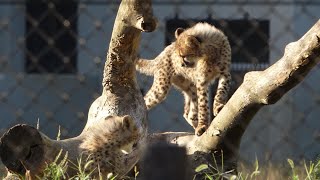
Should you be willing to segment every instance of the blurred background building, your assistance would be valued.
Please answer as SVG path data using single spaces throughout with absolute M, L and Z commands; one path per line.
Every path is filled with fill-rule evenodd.
M 60 125 L 62 138 L 72 137 L 78 135 L 85 125 L 89 106 L 101 93 L 102 72 L 114 22 L 118 7 L 120 1 L 104 0 L 0 0 L 0 135 L 15 124 L 24 123 L 35 126 L 40 121 L 40 130 L 52 138 L 56 137 Z M 159 19 L 159 25 L 156 31 L 151 33 L 143 33 L 140 49 L 140 56 L 146 58 L 155 58 L 173 39 L 173 32 L 178 26 L 187 27 L 198 21 L 206 21 L 222 29 L 229 38 L 232 46 L 232 74 L 233 78 L 231 95 L 241 83 L 246 72 L 254 70 L 263 70 L 281 58 L 286 44 L 299 39 L 320 17 L 320 1 L 314 0 L 232 0 L 213 1 L 209 0 L 182 0 L 178 1 L 160 0 L 153 0 L 154 15 Z M 307 77 L 302 83 L 288 93 L 275 105 L 264 107 L 253 119 L 242 140 L 240 156 L 242 160 L 253 160 L 257 157 L 262 162 L 272 161 L 281 162 L 287 158 L 300 159 L 315 159 L 320 153 L 320 82 L 319 64 Z M 183 118 L 183 98 L 180 92 L 173 89 L 165 101 L 149 112 L 149 132 L 180 131 L 193 131 Z M 141 75 L 137 75 L 142 92 L 146 93 L 152 83 L 152 78 Z M 214 84 L 211 93 L 215 93 Z

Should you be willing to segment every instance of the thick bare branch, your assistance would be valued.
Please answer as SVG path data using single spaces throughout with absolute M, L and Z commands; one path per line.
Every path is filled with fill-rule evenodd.
M 248 72 L 245 76 L 242 84 L 233 95 L 225 106 L 211 124 L 207 131 L 200 137 L 180 133 L 160 134 L 154 136 L 175 144 L 187 147 L 187 153 L 191 155 L 197 152 L 209 153 L 218 150 L 223 150 L 224 156 L 230 160 L 236 160 L 241 138 L 251 120 L 261 107 L 267 105 L 276 103 L 281 97 L 300 82 L 301 82 L 308 73 L 320 60 L 320 19 L 301 39 L 295 42 L 288 44 L 285 50 L 284 56 L 269 68 L 263 71 Z
M 119 176 L 123 175 L 128 172 L 139 159 L 142 146 L 145 142 L 147 133 L 146 122 L 146 109 L 144 101 L 136 81 L 134 61 L 136 58 L 140 39 L 141 31 L 149 32 L 155 29 L 156 23 L 152 13 L 151 0 L 122 0 L 118 12 L 115 22 L 103 75 L 103 94 L 93 102 L 89 110 L 87 123 L 82 133 L 77 137 L 59 141 L 52 140 L 34 128 L 26 125 L 18 125 L 12 128 L 1 138 L 0 149 L 0 155 L 3 162 L 10 171 L 22 174 L 28 169 L 33 176 L 43 171 L 45 164 L 50 163 L 57 155 L 61 149 L 69 154 L 68 158 L 71 161 L 76 162 L 83 152 L 87 152 L 89 148 L 85 146 L 89 143 L 94 152 L 102 152 L 109 140 L 101 138 L 102 135 L 110 133 L 107 127 L 111 127 L 107 117 L 111 116 L 118 117 L 125 115 L 129 115 L 134 125 L 138 130 L 138 138 L 133 143 L 137 144 L 131 153 L 126 155 L 122 154 L 117 157 L 109 157 L 120 161 L 115 162 L 117 166 L 112 171 Z M 97 139 L 98 143 L 90 142 L 87 137 L 101 137 Z M 73 173 L 71 168 L 69 168 L 69 175 Z M 115 148 L 114 152 L 120 150 Z M 106 127 L 105 129 L 100 127 Z
M 242 136 L 251 120 L 254 116 L 263 106 L 276 103 L 279 99 L 291 89 L 303 80 L 308 73 L 320 60 L 320 19 L 301 39 L 295 42 L 288 44 L 285 50 L 284 56 L 269 68 L 263 71 L 248 72 L 245 76 L 243 82 L 211 124 L 206 132 L 200 137 L 191 134 L 179 132 L 164 133 L 156 134 L 150 136 L 151 141 L 164 141 L 186 147 L 187 153 L 190 157 L 192 170 L 200 164 L 205 163 L 213 162 L 211 153 L 215 153 L 216 156 L 220 156 L 223 152 L 223 162 L 225 170 L 236 169 L 237 162 L 240 143 Z
M 117 16 L 115 20 L 114 26 L 104 70 L 102 86 L 103 84 L 103 93 L 91 106 L 89 112 L 87 124 L 85 130 L 93 123 L 98 120 L 109 115 L 130 115 L 137 121 L 142 132 L 145 132 L 146 111 L 145 104 L 137 84 L 135 70 L 134 61 L 136 58 L 140 41 L 141 31 L 149 32 L 154 30 L 156 27 L 156 22 L 153 16 L 151 4 L 151 0 L 123 0 L 119 8 Z
M 302 38 L 295 42 L 288 44 L 283 57 L 270 67 L 263 71 L 250 72 L 245 75 L 244 80 L 242 84 L 233 95 L 218 116 L 214 119 L 206 133 L 195 141 L 194 144 L 189 147 L 189 151 L 193 152 L 198 150 L 206 152 L 210 151 L 220 144 L 226 145 L 226 143 L 231 144 L 234 149 L 238 150 L 239 144 L 242 136 L 246 128 L 250 121 L 259 109 L 265 105 L 274 104 L 286 93 L 304 79 L 304 78 L 308 73 L 320 60 L 320 19 Z

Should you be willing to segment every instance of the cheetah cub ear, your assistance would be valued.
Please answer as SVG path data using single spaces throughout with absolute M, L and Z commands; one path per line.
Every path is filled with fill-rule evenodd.
M 181 28 L 177 28 L 175 32 L 175 38 L 179 38 L 178 37 L 181 33 L 185 31 L 185 29 Z
M 132 130 L 130 131 L 135 131 L 137 128 L 132 117 L 128 115 L 126 115 L 122 117 L 122 127 L 125 129 Z

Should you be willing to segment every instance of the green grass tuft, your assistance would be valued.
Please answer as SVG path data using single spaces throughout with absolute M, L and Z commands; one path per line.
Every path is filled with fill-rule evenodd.
M 61 149 L 60 151 L 53 162 L 47 165 L 43 173 L 43 175 L 42 177 L 38 177 L 39 179 L 48 180 L 55 180 L 66 179 L 66 173 L 68 166 L 68 152 L 66 152 L 66 153 L 62 160 L 58 163 L 58 162 L 61 157 L 63 151 Z
M 70 179 L 79 180 L 87 180 L 91 179 L 91 176 L 95 169 L 91 170 L 88 169 L 89 167 L 93 162 L 93 161 L 88 159 L 90 159 L 90 156 L 88 156 L 84 163 L 83 160 L 83 159 L 82 154 L 77 160 L 77 164 L 72 163 L 73 166 L 70 167 L 75 170 L 78 173 L 73 177 Z M 100 177 L 99 179 L 101 179 Z

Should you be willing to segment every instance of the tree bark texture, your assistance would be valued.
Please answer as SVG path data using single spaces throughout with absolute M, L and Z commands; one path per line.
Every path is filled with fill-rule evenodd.
M 97 133 L 97 126 L 104 126 L 107 121 L 102 121 L 109 116 L 120 116 L 129 115 L 133 120 L 139 131 L 139 137 L 132 152 L 127 155 L 123 155 L 119 168 L 115 169 L 113 173 L 119 176 L 126 174 L 140 158 L 141 150 L 147 136 L 146 117 L 146 109 L 144 101 L 136 80 L 136 74 L 134 62 L 137 56 L 138 48 L 140 41 L 141 32 L 152 32 L 156 27 L 156 22 L 153 16 L 151 0 L 122 0 L 115 21 L 103 75 L 103 90 L 102 95 L 93 102 L 89 110 L 87 123 L 82 133 L 76 137 L 59 141 L 52 140 L 37 130 L 37 129 L 27 125 L 17 125 L 8 130 L 1 139 L 0 150 L 0 155 L 3 162 L 9 171 L 23 175 L 28 169 L 31 175 L 35 175 L 42 172 L 46 164 L 52 162 L 62 148 L 64 152 L 68 152 L 68 159 L 77 164 L 77 160 L 86 149 L 83 145 L 88 141 L 86 137 L 94 137 L 105 133 L 101 127 Z M 68 170 L 72 176 L 72 170 L 70 167 Z M 95 147 L 99 149 L 104 147 Z
M 153 31 L 155 27 L 155 21 L 152 15 L 151 0 L 123 0 L 119 8 L 113 31 L 103 75 L 103 94 L 91 104 L 87 123 L 82 133 L 77 137 L 59 141 L 52 140 L 34 128 L 26 125 L 18 125 L 12 128 L 2 137 L 0 147 L 0 155 L 3 162 L 11 172 L 24 173 L 26 169 L 34 173 L 42 172 L 45 163 L 51 163 L 61 149 L 69 152 L 69 159 L 74 162 L 84 150 L 80 145 L 86 140 L 86 136 L 97 133 L 104 133 L 94 131 L 96 126 L 107 116 L 117 116 L 128 115 L 133 118 L 139 130 L 140 135 L 138 144 L 136 149 L 126 156 L 122 168 L 117 169 L 116 173 L 123 175 L 138 161 L 142 152 L 141 147 L 147 137 L 146 116 L 146 108 L 137 84 L 134 63 L 138 49 L 141 31 Z M 320 20 L 299 40 L 287 45 L 284 56 L 266 70 L 250 72 L 245 75 L 244 81 L 225 106 L 214 119 L 208 129 L 202 136 L 198 137 L 190 133 L 183 133 L 171 132 L 149 135 L 148 143 L 156 141 L 167 142 L 181 146 L 186 147 L 186 152 L 190 156 L 192 168 L 208 161 L 208 157 L 213 153 L 223 152 L 225 169 L 235 169 L 241 138 L 252 118 L 263 106 L 276 103 L 282 96 L 299 83 L 320 60 Z

